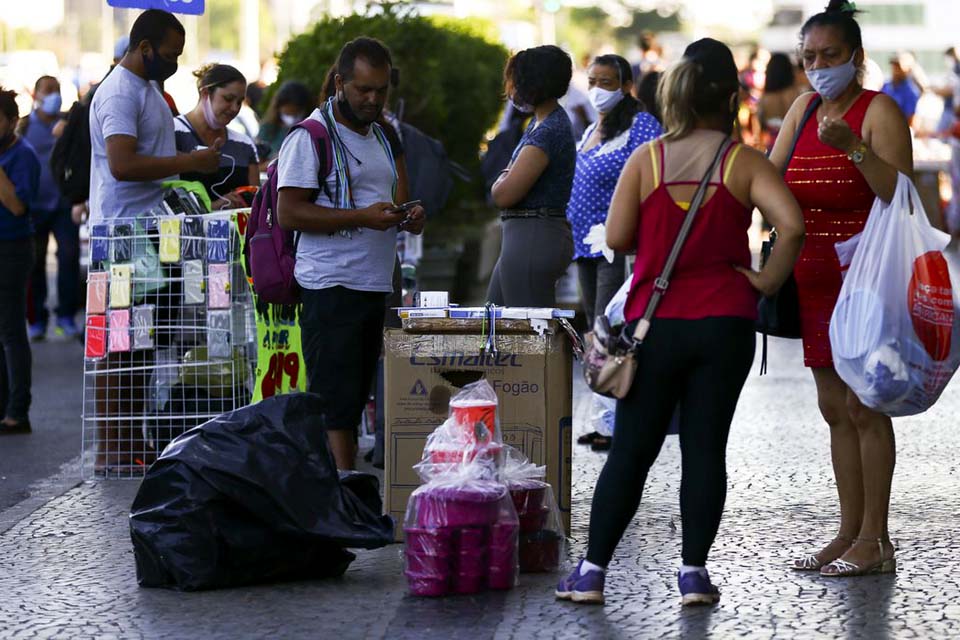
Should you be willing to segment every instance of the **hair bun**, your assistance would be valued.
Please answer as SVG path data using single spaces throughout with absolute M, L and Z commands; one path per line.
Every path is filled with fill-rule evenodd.
M 830 0 L 825 10 L 826 13 L 834 13 L 847 14 L 852 17 L 861 12 L 857 7 L 855 2 L 848 0 Z
M 203 77 L 213 69 L 217 65 L 214 63 L 206 63 L 194 71 L 192 75 L 198 80 L 202 80 Z

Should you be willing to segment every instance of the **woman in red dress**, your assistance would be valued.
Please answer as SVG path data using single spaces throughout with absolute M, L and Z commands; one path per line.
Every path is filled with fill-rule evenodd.
M 803 28 L 801 53 L 807 76 L 823 102 L 802 130 L 793 157 L 787 157 L 801 117 L 815 94 L 800 95 L 789 112 L 770 158 L 779 167 L 787 166 L 785 180 L 803 209 L 808 238 L 795 269 L 800 303 L 801 327 L 805 365 L 813 369 L 821 414 L 830 427 L 832 460 L 840 502 L 841 521 L 838 535 L 818 552 L 794 561 L 794 569 L 816 571 L 826 576 L 849 576 L 895 571 L 894 550 L 890 542 L 887 522 L 891 482 L 895 463 L 895 440 L 890 418 L 866 408 L 834 371 L 828 329 L 842 282 L 834 245 L 862 231 L 875 197 L 888 201 L 894 196 L 899 171 L 912 177 L 912 150 L 908 124 L 894 101 L 887 96 L 863 89 L 861 82 L 864 58 L 860 28 L 852 4 L 832 0 L 825 11 L 810 18 Z

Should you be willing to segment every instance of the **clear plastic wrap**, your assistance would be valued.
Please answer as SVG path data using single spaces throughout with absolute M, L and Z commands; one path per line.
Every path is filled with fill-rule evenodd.
M 543 480 L 545 476 L 545 467 L 534 465 L 520 451 L 505 445 L 504 461 L 500 471 L 501 480 L 507 485 L 518 519 L 518 534 L 519 567 L 521 572 L 546 572 L 558 570 L 565 555 L 566 541 L 559 509 L 551 486 Z
M 208 284 L 208 308 L 213 309 L 229 309 L 231 304 L 230 291 L 230 269 L 231 265 L 225 264 L 210 264 L 208 267 L 209 271 Z
M 109 275 L 107 272 L 90 272 L 88 275 L 87 290 L 87 314 L 105 314 L 107 307 L 107 294 Z
M 516 586 L 519 573 L 518 545 L 520 525 L 511 495 L 505 484 L 498 479 L 503 447 L 496 421 L 496 398 L 488 383 L 482 381 L 467 387 L 451 401 L 451 416 L 428 437 L 422 460 L 415 468 L 425 484 L 414 491 L 408 503 L 404 526 L 405 536 L 405 571 L 411 593 L 420 596 L 439 596 L 476 593 L 485 589 L 506 590 Z
M 117 309 L 109 311 L 109 319 L 108 348 L 109 352 L 126 352 L 130 351 L 130 309 Z
M 590 423 L 593 431 L 607 437 L 612 437 L 614 432 L 615 419 L 616 415 L 616 399 L 607 397 L 594 393 L 592 399 L 592 403 L 590 417 Z
M 424 482 L 456 472 L 462 465 L 476 461 L 479 468 L 473 470 L 481 479 L 496 480 L 496 469 L 501 465 L 502 440 L 496 416 L 497 408 L 497 397 L 486 379 L 466 386 L 450 400 L 450 417 L 428 436 L 421 462 L 414 467 Z
M 405 555 L 406 575 L 411 594 L 425 596 L 477 593 L 486 589 L 510 589 L 517 585 L 519 570 L 518 541 L 519 523 L 512 499 L 505 485 L 494 480 L 476 479 L 487 474 L 484 466 L 475 459 L 452 471 L 443 479 L 437 478 L 414 491 L 408 504 L 404 529 L 406 538 Z

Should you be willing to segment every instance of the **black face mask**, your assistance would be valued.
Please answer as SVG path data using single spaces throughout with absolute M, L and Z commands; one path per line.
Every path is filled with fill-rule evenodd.
M 13 131 L 9 131 L 5 136 L 0 137 L 0 152 L 5 151 L 12 145 L 16 138 L 16 137 Z
M 154 46 L 152 53 L 152 57 L 147 57 L 144 53 L 142 56 L 146 74 L 148 80 L 153 80 L 159 82 L 163 82 L 174 74 L 177 70 L 178 66 L 176 62 L 171 62 L 161 57 Z
M 358 116 L 347 101 L 343 92 L 338 92 L 337 104 L 340 112 L 349 123 L 358 128 L 364 128 L 369 126 L 378 119 L 382 111 L 378 112 L 376 117 L 372 120 L 368 121 Z

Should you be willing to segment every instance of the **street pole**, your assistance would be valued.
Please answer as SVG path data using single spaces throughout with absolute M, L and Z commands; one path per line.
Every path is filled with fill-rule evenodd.
M 243 24 L 241 46 L 241 59 L 245 68 L 244 71 L 249 78 L 256 78 L 259 73 L 260 65 L 260 43 L 259 20 L 259 0 L 243 0 Z
M 101 14 L 100 12 L 101 26 L 100 30 L 101 36 L 101 43 L 100 47 L 101 51 L 105 53 L 110 60 L 112 61 L 115 42 L 114 33 L 114 9 L 110 6 L 104 0 L 101 4 Z

